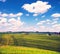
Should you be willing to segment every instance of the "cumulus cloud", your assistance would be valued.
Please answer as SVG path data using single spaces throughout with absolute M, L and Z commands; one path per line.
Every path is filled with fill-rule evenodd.
M 5 13 L 4 14 L 0 14 L 1 17 L 7 17 L 9 15 Z
M 6 0 L 0 0 L 2 2 L 6 2 Z
M 6 26 L 7 19 L 5 18 L 0 18 L 0 27 L 4 26 L 5 24 Z
M 38 25 L 37 31 L 42 32 L 47 32 L 48 31 L 46 27 L 42 25 L 40 25 L 39 27 Z
M 11 27 L 9 27 L 9 30 L 15 31 L 19 30 L 19 29 L 24 23 L 25 22 L 20 22 L 22 21 L 18 18 L 19 19 L 11 18 L 11 20 L 10 18 L 8 22 L 11 24 Z
M 44 15 L 40 17 L 44 18 L 46 16 Z
M 33 16 L 38 16 L 38 14 L 33 14 Z
M 39 22 L 35 25 L 34 26 L 30 26 L 27 24 L 25 25 L 24 23 L 26 22 L 21 21 L 20 15 L 21 16 L 24 14 L 20 13 L 15 14 L 11 13 L 10 14 L 4 13 L 0 13 L 0 32 L 13 31 L 13 32 L 20 31 L 32 31 L 36 32 L 34 31 L 45 32 L 56 32 L 54 31 L 59 32 L 60 32 L 60 24 L 58 24 L 58 20 L 59 19 L 55 18 L 51 20 L 49 19 L 43 20 Z M 35 18 L 36 21 L 38 21 L 38 18 Z M 7 19 L 7 17 L 8 17 L 8 18 Z M 9 17 L 10 17 L 10 18 L 9 19 Z M 27 27 L 27 25 L 28 25 L 28 26 Z
M 29 14 L 26 14 L 26 16 L 29 16 Z
M 0 17 L 0 31 L 4 31 L 2 32 L 7 31 L 15 31 L 19 30 L 20 27 L 23 26 L 24 22 L 21 21 L 20 17 L 22 14 L 23 13 L 12 14 L 14 13 L 10 14 L 12 13 L 8 14 L 4 13 L 2 14 L 1 12 Z M 9 17 L 10 17 L 10 18 L 9 19 Z
M 60 13 L 55 13 L 51 15 L 53 16 L 51 17 L 56 17 L 56 18 L 60 17 Z
M 47 25 L 51 25 L 59 23 L 58 22 L 58 20 L 53 20 L 45 19 L 47 20 L 43 20 L 37 23 L 37 25 L 45 25 L 43 24 Z
M 16 26 L 17 27 L 22 25 L 24 23 L 22 22 L 21 21 L 18 17 L 17 19 L 13 18 L 9 19 L 9 20 L 6 18 L 1 18 L 0 21 L 0 25 L 3 24 L 4 26 L 5 23 L 9 24 L 13 26 Z
M 38 1 L 37 2 L 29 4 L 25 4 L 21 7 L 23 8 L 27 11 L 31 13 L 39 14 L 37 13 L 41 14 L 40 13 L 42 14 L 48 11 L 51 7 L 52 6 L 47 3 L 49 2 Z
M 43 20 L 37 23 L 37 25 L 39 25 L 48 24 L 48 25 L 52 23 L 51 20 L 47 19 L 45 20 Z
M 0 17 L 19 17 L 23 15 L 24 14 L 20 12 L 20 13 L 15 14 L 11 13 L 10 14 L 4 13 L 0 13 Z
M 54 21 L 50 24 L 54 25 L 52 24 L 57 24 L 59 22 L 56 21 Z
M 37 29 L 36 30 L 36 31 L 43 32 L 60 32 L 60 24 L 55 24 L 49 27 L 45 25 L 39 25 Z
M 54 21 L 58 21 L 60 19 L 58 18 L 53 18 Z
M 48 20 L 44 20 L 37 23 L 37 25 L 38 29 L 37 27 L 38 31 L 42 32 L 40 31 L 49 32 L 60 32 L 60 25 L 57 20 L 52 20 L 46 19 Z
M 54 31 L 59 32 L 60 32 L 60 24 L 54 24 L 52 27 Z
M 41 21 L 37 23 L 37 25 L 41 25 L 47 21 Z

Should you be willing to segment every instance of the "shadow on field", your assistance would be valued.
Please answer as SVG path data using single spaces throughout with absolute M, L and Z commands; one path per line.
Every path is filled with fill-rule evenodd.
M 22 46 L 34 48 L 43 49 L 54 51 L 56 51 L 60 52 L 60 48 L 58 43 L 58 46 L 54 46 L 53 44 L 55 43 L 45 42 L 47 41 L 35 40 L 30 40 L 24 39 L 22 38 L 18 40 L 14 38 L 13 37 L 14 41 L 14 44 L 15 42 L 14 46 Z
M 2 52 L 0 52 L 0 54 L 2 54 Z
M 44 46 L 40 45 L 34 45 L 30 44 L 28 45 L 26 44 L 22 45 L 24 44 L 20 45 L 20 46 L 27 47 L 35 48 L 48 50 L 60 52 L 60 48 L 56 49 L 55 49 L 51 47 Z

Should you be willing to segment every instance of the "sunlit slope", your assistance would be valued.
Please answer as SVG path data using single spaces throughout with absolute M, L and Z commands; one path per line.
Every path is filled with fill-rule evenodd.
M 48 50 L 41 49 L 33 48 L 26 47 L 18 46 L 19 47 L 15 46 L 0 46 L 0 54 L 60 54 L 59 52 L 52 51 Z

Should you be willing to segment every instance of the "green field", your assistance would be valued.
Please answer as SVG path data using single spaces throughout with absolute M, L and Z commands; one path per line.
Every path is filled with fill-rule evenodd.
M 60 54 L 59 52 L 52 51 L 48 50 L 39 49 L 35 48 L 24 47 L 20 46 L 21 47 L 17 46 L 19 47 L 15 46 L 17 47 L 13 46 L 2 46 L 0 49 L 0 54 Z
M 41 34 L 31 33 L 27 34 L 25 33 L 19 34 L 20 33 L 16 34 L 0 34 L 0 54 L 60 54 L 59 50 L 60 52 L 60 36 L 58 35 L 52 35 L 50 36 L 46 34 Z

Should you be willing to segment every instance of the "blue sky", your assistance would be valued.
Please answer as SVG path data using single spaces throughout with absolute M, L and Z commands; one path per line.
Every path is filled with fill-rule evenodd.
M 59 9 L 60 5 L 60 0 L 0 0 L 0 32 L 13 31 L 13 32 L 18 31 L 33 31 L 46 32 L 50 32 L 48 31 L 53 32 L 60 32 L 60 7 Z

